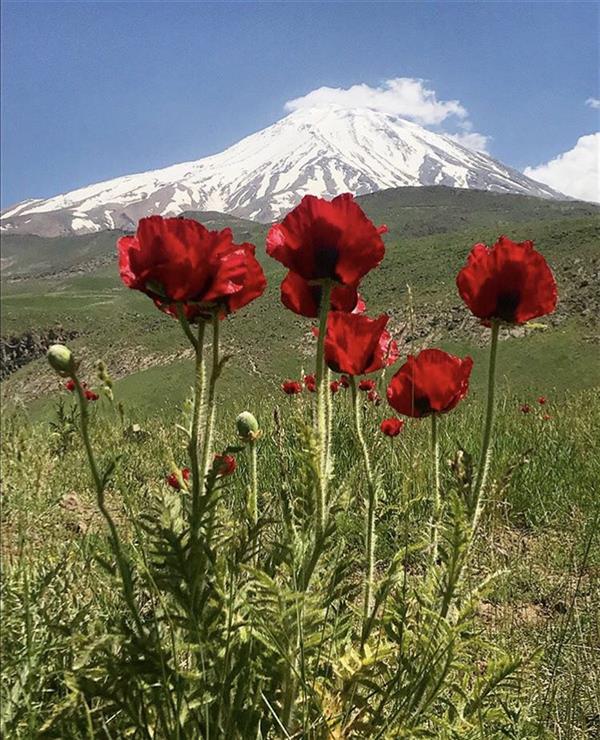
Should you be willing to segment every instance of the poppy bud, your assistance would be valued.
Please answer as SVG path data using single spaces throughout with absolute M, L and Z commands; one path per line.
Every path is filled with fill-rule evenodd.
M 52 368 L 60 375 L 64 377 L 72 376 L 76 372 L 78 364 L 75 360 L 71 351 L 65 345 L 55 344 L 50 346 L 47 352 L 47 358 Z
M 238 433 L 242 440 L 249 442 L 255 441 L 261 435 L 258 422 L 254 415 L 248 411 L 244 411 L 237 416 L 236 423 Z

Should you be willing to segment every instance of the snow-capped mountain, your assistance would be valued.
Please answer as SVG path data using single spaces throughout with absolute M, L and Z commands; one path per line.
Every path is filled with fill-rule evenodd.
M 525 194 L 546 198 L 559 198 L 564 196 L 483 154 L 469 150 L 450 138 L 398 117 L 369 109 L 332 108 L 301 109 L 292 113 L 268 128 L 248 136 L 219 154 L 153 171 L 116 178 L 47 199 L 27 200 L 2 212 L 0 225 L 4 233 L 29 233 L 52 236 L 68 233 L 86 233 L 108 229 L 133 229 L 141 217 L 154 214 L 175 215 L 187 210 L 207 210 L 218 211 L 263 222 L 273 221 L 286 212 L 308 193 L 329 197 L 345 192 L 364 194 L 391 187 L 437 185 Z

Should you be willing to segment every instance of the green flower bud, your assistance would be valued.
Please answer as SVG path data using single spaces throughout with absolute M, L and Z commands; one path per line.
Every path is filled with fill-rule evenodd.
M 236 423 L 239 436 L 245 441 L 251 442 L 257 439 L 261 435 L 258 422 L 254 415 L 248 411 L 244 411 L 237 416 Z
M 59 344 L 55 344 L 50 346 L 47 352 L 47 358 L 52 368 L 60 375 L 64 377 L 73 376 L 77 369 L 78 364 L 69 348 L 64 345 Z

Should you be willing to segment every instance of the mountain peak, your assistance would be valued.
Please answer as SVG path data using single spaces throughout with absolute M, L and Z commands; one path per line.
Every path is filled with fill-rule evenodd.
M 31 199 L 4 211 L 1 217 L 1 230 L 10 233 L 32 233 L 47 236 L 115 229 L 132 230 L 140 218 L 154 214 L 173 216 L 188 210 L 218 211 L 263 222 L 276 220 L 298 203 L 302 196 L 308 193 L 330 198 L 343 192 L 364 194 L 391 187 L 437 185 L 531 195 L 544 198 L 562 197 L 558 193 L 479 152 L 471 151 L 452 139 L 394 115 L 368 108 L 351 108 L 330 105 L 296 110 L 272 125 L 241 140 L 221 153 L 157 170 L 121 177 L 85 187 L 47 199 Z

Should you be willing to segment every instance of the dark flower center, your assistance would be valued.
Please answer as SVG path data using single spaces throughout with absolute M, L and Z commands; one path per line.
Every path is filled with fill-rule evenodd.
M 338 250 L 336 247 L 328 246 L 319 246 L 316 250 L 315 258 L 316 264 L 316 270 L 319 277 L 336 279 L 336 269 L 338 258 Z
M 519 291 L 510 291 L 502 293 L 498 296 L 494 313 L 494 317 L 509 322 L 513 322 L 515 317 L 516 310 L 520 302 L 521 297 Z
M 416 396 L 413 401 L 413 408 L 418 412 L 420 416 L 425 416 L 433 411 L 428 397 L 424 396 Z

